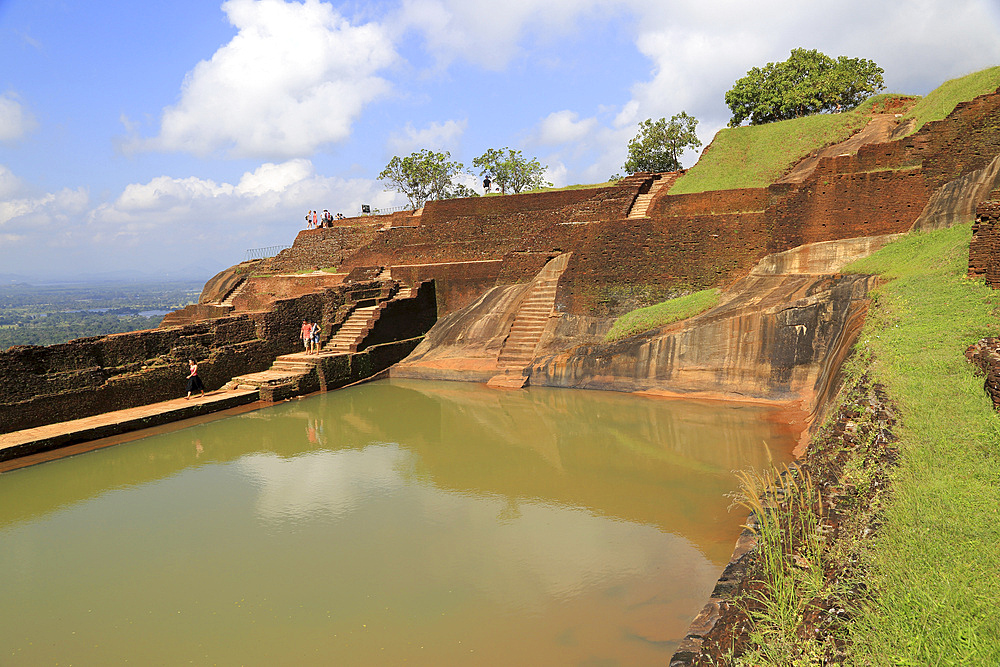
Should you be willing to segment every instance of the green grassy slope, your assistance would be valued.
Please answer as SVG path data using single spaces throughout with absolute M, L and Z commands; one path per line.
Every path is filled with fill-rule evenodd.
M 965 278 L 971 227 L 967 224 L 927 234 L 912 234 L 847 269 L 893 279 L 878 289 L 856 349 L 863 359 L 870 356 L 872 372 L 898 404 L 901 418 L 900 463 L 886 511 L 886 521 L 871 551 L 871 599 L 855 619 L 854 637 L 857 665 L 1000 665 L 1000 615 L 995 602 L 1000 599 L 1000 433 L 1000 420 L 963 352 L 969 344 L 1000 332 L 1000 293 Z
M 996 66 L 945 82 L 926 96 L 922 98 L 903 116 L 902 122 L 912 118 L 917 121 L 913 131 L 915 132 L 928 122 L 944 119 L 960 102 L 970 100 L 978 96 L 996 91 L 1000 84 L 1000 66 Z
M 774 182 L 791 167 L 808 154 L 827 145 L 845 140 L 865 126 L 870 116 L 862 112 L 849 112 L 840 114 L 822 114 L 762 125 L 737 127 L 720 130 L 703 156 L 686 174 L 679 178 L 670 191 L 672 195 L 716 190 L 765 187 Z
M 872 110 L 894 94 L 872 97 L 855 110 L 841 114 L 820 114 L 781 122 L 720 130 L 702 157 L 670 190 L 671 195 L 727 189 L 766 187 L 783 175 L 788 169 L 815 150 L 846 139 L 864 127 Z M 914 131 L 930 121 L 943 119 L 958 103 L 995 90 L 1000 86 L 1000 65 L 946 82 L 913 105 L 901 120 L 913 118 L 917 121 Z

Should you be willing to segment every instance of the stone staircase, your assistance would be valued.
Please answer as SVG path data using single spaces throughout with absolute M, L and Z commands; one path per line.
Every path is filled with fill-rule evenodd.
M 365 335 L 369 332 L 377 319 L 381 309 L 380 305 L 356 308 L 344 322 L 323 348 L 323 352 L 342 353 L 356 352 Z
M 493 387 L 520 388 L 527 384 L 531 364 L 534 359 L 536 350 L 554 309 L 556 293 L 559 280 L 567 265 L 570 253 L 566 253 L 549 261 L 536 278 L 521 304 L 497 360 L 497 366 L 502 372 L 489 380 L 488 385 Z
M 248 279 L 243 279 L 237 286 L 233 288 L 219 304 L 221 306 L 227 306 L 232 307 L 234 298 L 242 292 L 248 283 Z
M 653 180 L 648 192 L 638 195 L 632 205 L 627 218 L 639 218 L 646 217 L 649 205 L 657 193 L 665 187 L 671 186 L 681 172 L 669 172 L 671 173 L 652 175 Z
M 279 356 L 268 370 L 235 377 L 223 388 L 228 390 L 239 389 L 258 389 L 262 400 L 278 400 L 294 393 L 302 393 L 303 385 L 318 384 L 315 380 L 309 377 L 315 370 L 319 357 L 301 352 Z
M 226 384 L 226 389 L 258 389 L 262 400 L 280 400 L 289 396 L 324 389 L 325 385 L 321 364 L 324 358 L 357 352 L 359 347 L 390 300 L 413 297 L 412 287 L 402 285 L 391 298 L 379 302 L 374 305 L 355 308 L 319 353 L 308 354 L 303 351 L 279 356 L 268 370 L 236 377 Z

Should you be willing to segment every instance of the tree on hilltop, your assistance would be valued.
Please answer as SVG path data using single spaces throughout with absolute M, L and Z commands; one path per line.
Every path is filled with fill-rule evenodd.
M 509 188 L 515 193 L 545 187 L 551 187 L 552 183 L 545 180 L 544 175 L 547 166 L 542 166 L 536 158 L 528 159 L 523 156 L 521 152 L 506 147 L 502 149 L 489 149 L 482 155 L 473 159 L 473 166 L 480 168 L 480 177 L 491 176 L 492 181 L 502 194 L 506 194 Z
M 731 127 L 739 126 L 746 118 L 753 125 L 789 119 L 822 112 L 853 109 L 866 99 L 885 88 L 883 78 L 884 70 L 871 60 L 841 56 L 835 60 L 818 51 L 799 48 L 792 50 L 788 60 L 777 63 L 769 63 L 762 68 L 753 67 L 726 93 L 725 100 L 733 115 L 729 123 Z
M 386 190 L 395 190 L 405 195 L 414 209 L 422 207 L 426 201 L 471 196 L 478 196 L 473 190 L 463 184 L 455 182 L 455 178 L 462 174 L 468 173 L 461 162 L 450 160 L 450 152 L 435 152 L 425 149 L 404 158 L 394 156 L 377 178 L 387 183 Z
M 646 171 L 651 172 L 661 172 L 676 171 L 681 168 L 680 158 L 686 148 L 699 148 L 702 144 L 696 134 L 698 120 L 683 111 L 673 116 L 668 122 L 665 117 L 655 121 L 647 119 L 639 124 L 639 132 L 628 144 L 628 158 L 623 167 L 624 171 L 629 174 Z

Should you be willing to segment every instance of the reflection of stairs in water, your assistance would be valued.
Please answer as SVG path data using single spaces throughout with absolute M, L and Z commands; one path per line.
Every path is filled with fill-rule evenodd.
M 536 278 L 518 309 L 509 333 L 498 356 L 497 366 L 502 372 L 489 380 L 489 386 L 519 388 L 527 384 L 530 366 L 534 359 L 536 350 L 554 309 L 556 293 L 559 280 L 567 265 L 570 253 L 564 253 L 548 262 Z

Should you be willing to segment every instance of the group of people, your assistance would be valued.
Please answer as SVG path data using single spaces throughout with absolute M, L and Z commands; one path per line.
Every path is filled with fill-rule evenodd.
M 301 328 L 300 337 L 303 342 L 306 354 L 317 354 L 320 350 L 320 345 L 321 327 L 319 323 L 314 321 L 310 323 L 307 319 L 303 319 Z
M 334 220 L 342 220 L 346 218 L 343 214 L 338 212 L 334 217 L 328 210 L 324 209 L 321 216 L 317 214 L 317 211 L 313 210 L 308 211 L 305 217 L 307 230 L 321 227 L 331 227 Z

